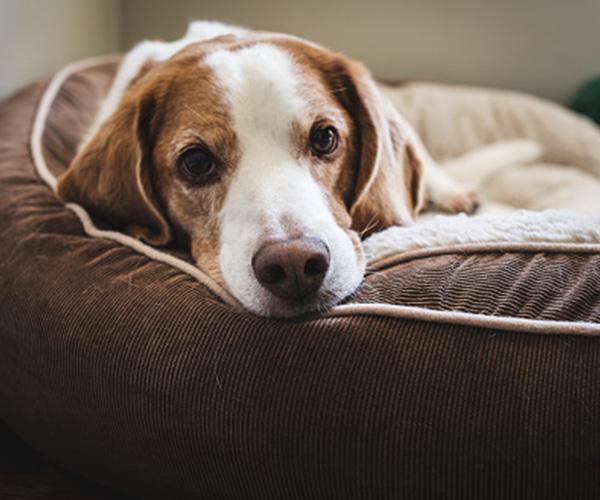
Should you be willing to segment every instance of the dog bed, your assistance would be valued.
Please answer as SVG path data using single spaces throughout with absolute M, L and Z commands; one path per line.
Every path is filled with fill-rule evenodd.
M 79 206 L 63 206 L 52 193 L 55 176 L 66 168 L 113 75 L 115 62 L 97 59 L 66 68 L 50 81 L 25 89 L 0 106 L 0 417 L 30 444 L 56 462 L 94 480 L 142 498 L 401 498 L 406 499 L 461 498 L 599 498 L 600 346 L 600 222 L 596 216 L 579 216 L 562 212 L 518 213 L 509 219 L 444 217 L 414 228 L 390 229 L 365 243 L 372 270 L 356 295 L 324 316 L 284 321 L 255 317 L 241 310 L 228 294 L 202 274 L 179 252 L 155 250 L 93 221 Z M 600 133 L 593 125 L 553 105 L 523 96 L 493 91 L 413 84 L 391 91 L 437 158 L 444 159 L 493 140 L 530 135 L 546 144 L 548 161 L 600 172 Z M 461 126 L 446 127 L 415 111 L 435 94 Z

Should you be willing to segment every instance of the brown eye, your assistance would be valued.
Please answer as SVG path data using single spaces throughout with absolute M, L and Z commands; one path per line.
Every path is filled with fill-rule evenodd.
M 205 182 L 211 178 L 216 173 L 216 162 L 214 157 L 210 152 L 203 148 L 199 147 L 194 147 L 183 152 L 179 159 L 178 168 L 181 174 L 189 181 L 193 183 L 198 184 Z
M 324 156 L 332 153 L 338 147 L 339 137 L 337 130 L 332 126 L 314 127 L 310 135 L 310 146 L 313 153 L 319 156 Z

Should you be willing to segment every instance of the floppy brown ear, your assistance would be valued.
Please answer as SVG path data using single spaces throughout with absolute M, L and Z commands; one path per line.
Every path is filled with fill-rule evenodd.
M 347 109 L 355 121 L 360 149 L 353 199 L 350 209 L 354 229 L 365 235 L 395 225 L 409 225 L 421 207 L 423 195 L 421 144 L 414 144 L 418 139 L 409 124 L 402 119 L 392 105 L 377 87 L 368 70 L 361 64 L 347 60 L 344 64 L 341 86 Z
M 126 232 L 153 245 L 165 245 L 171 240 L 171 233 L 168 223 L 163 215 L 152 186 L 149 153 L 149 129 L 152 118 L 154 105 L 151 98 L 140 100 L 130 98 L 124 100 L 117 110 L 100 127 L 93 137 L 85 143 L 72 162 L 68 170 L 58 180 L 57 193 L 65 201 L 80 204 L 91 212 L 117 225 Z

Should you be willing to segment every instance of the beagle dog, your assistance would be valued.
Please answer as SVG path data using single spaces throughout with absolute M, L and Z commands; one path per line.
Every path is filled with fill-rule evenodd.
M 129 234 L 157 247 L 183 241 L 199 267 L 225 287 L 250 311 L 263 316 L 289 317 L 330 307 L 354 292 L 362 281 L 366 266 L 360 238 L 390 226 L 411 224 L 426 199 L 448 211 L 472 211 L 478 202 L 475 194 L 449 178 L 434 162 L 413 129 L 385 98 L 364 66 L 307 41 L 288 35 L 251 31 L 214 22 L 193 22 L 183 38 L 174 42 L 142 42 L 126 55 L 99 114 L 68 170 L 60 177 L 57 190 L 63 200 L 79 204 Z

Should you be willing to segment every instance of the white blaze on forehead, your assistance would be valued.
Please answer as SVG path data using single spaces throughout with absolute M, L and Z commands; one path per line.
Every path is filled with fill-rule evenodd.
M 291 237 L 287 232 L 291 227 L 322 239 L 330 250 L 330 267 L 322 287 L 328 300 L 335 302 L 354 290 L 362 278 L 363 262 L 358 260 L 350 238 L 337 224 L 322 188 L 312 177 L 308 161 L 301 156 L 292 142 L 294 124 L 308 120 L 311 110 L 301 91 L 303 79 L 300 69 L 283 49 L 264 43 L 234 51 L 216 50 L 203 60 L 211 69 L 228 105 L 233 127 L 240 146 L 241 157 L 232 179 L 221 211 L 220 248 L 219 260 L 222 273 L 229 288 L 246 307 L 260 314 L 297 314 L 305 306 L 299 305 L 297 310 L 287 309 L 259 284 L 252 271 L 252 258 L 268 238 L 285 239 Z
M 255 230 L 278 232 L 284 219 L 310 228 L 309 213 L 321 213 L 319 219 L 331 215 L 320 187 L 311 176 L 309 166 L 298 159 L 296 149 L 292 143 L 293 123 L 305 117 L 309 109 L 299 90 L 302 76 L 288 53 L 273 45 L 261 43 L 235 51 L 223 49 L 214 51 L 205 58 L 205 63 L 210 66 L 228 104 L 233 128 L 240 146 L 241 157 L 223 207 L 222 217 L 230 222 L 244 220 L 247 227 L 252 226 L 254 221 L 261 220 L 261 227 Z M 235 224 L 224 224 L 225 233 Z
M 235 51 L 218 50 L 208 55 L 204 62 L 210 66 L 225 92 L 230 107 L 234 128 L 243 149 L 252 147 L 258 136 L 278 140 L 285 144 L 289 142 L 289 128 L 294 120 L 306 110 L 307 105 L 298 92 L 300 75 L 289 54 L 277 47 L 267 44 L 258 44 Z

